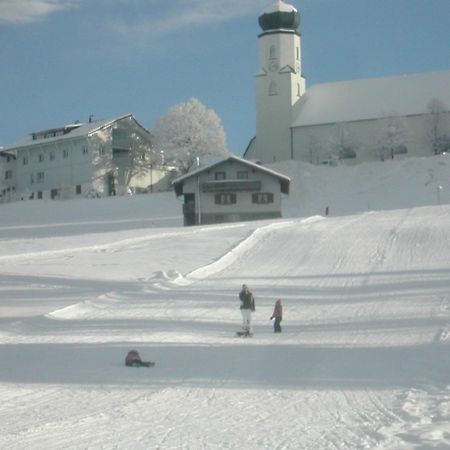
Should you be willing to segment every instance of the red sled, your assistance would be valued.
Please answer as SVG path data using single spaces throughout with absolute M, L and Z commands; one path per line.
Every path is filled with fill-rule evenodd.
M 125 361 L 125 365 L 129 367 L 151 367 L 155 366 L 155 363 L 150 361 L 142 361 L 142 360 L 139 354 L 136 350 L 131 350 L 133 351 L 129 351 L 126 357 Z

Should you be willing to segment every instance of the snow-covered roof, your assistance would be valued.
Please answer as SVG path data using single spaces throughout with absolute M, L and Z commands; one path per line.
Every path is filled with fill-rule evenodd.
M 265 8 L 262 14 L 270 14 L 276 12 L 297 12 L 297 10 L 293 5 L 285 3 L 285 2 L 281 0 L 277 0 L 277 1 Z
M 430 100 L 437 99 L 442 101 L 447 111 L 450 111 L 450 70 L 446 71 L 423 73 L 408 75 L 337 82 L 315 85 L 308 89 L 300 101 L 297 119 L 293 122 L 292 127 L 297 127 L 330 123 L 364 120 L 372 119 L 395 115 L 406 116 L 427 113 Z
M 290 178 L 280 173 L 256 163 L 239 157 L 235 155 L 230 155 L 230 156 L 223 158 L 218 161 L 203 167 L 200 167 L 186 174 L 179 177 L 172 181 L 172 185 L 175 187 L 189 178 L 195 176 L 200 173 L 211 169 L 227 161 L 234 161 L 239 162 L 256 170 L 267 173 L 278 178 L 280 180 L 282 187 L 282 193 L 289 193 L 289 188 Z
M 130 113 L 127 114 L 97 121 L 93 121 L 88 123 L 76 124 L 71 124 L 56 128 L 47 129 L 34 132 L 7 146 L 5 146 L 3 150 L 14 150 L 20 147 L 39 145 L 46 143 L 82 137 L 86 137 L 102 129 L 111 125 L 120 120 L 127 118 L 132 118 L 136 120 L 133 115 Z M 63 134 L 52 137 L 40 138 L 36 138 L 37 136 L 60 131 L 66 134 Z

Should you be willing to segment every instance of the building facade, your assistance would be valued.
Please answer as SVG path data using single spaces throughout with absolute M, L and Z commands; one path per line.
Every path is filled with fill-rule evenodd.
M 157 184 L 161 190 L 169 188 L 172 172 L 162 165 L 161 161 L 153 151 L 153 135 L 137 122 L 133 115 L 129 114 L 99 121 L 91 120 L 87 123 L 77 123 L 32 133 L 19 141 L 4 148 L 3 153 L 14 156 L 14 167 L 6 170 L 13 173 L 13 188 L 17 199 L 65 199 L 88 195 L 117 195 L 125 193 L 130 189 L 150 189 Z
M 12 154 L 1 149 L 0 150 L 0 202 L 6 202 L 10 201 L 15 198 L 16 188 L 16 157 Z
M 300 160 L 316 164 L 334 162 L 356 163 L 367 161 L 410 156 L 429 156 L 450 150 L 450 71 L 318 84 L 307 89 L 302 70 L 300 33 L 299 34 L 300 15 L 294 6 L 278 0 L 264 11 L 258 19 L 263 32 L 259 36 L 259 68 L 256 78 L 256 136 L 251 141 L 244 155 L 245 159 L 256 160 L 267 163 L 291 159 Z
M 231 156 L 216 163 L 195 170 L 174 180 L 173 185 L 177 196 L 183 196 L 184 201 L 183 205 L 184 225 L 192 225 L 276 218 L 281 217 L 281 210 L 282 194 L 288 194 L 290 181 L 288 177 L 262 166 L 235 156 Z

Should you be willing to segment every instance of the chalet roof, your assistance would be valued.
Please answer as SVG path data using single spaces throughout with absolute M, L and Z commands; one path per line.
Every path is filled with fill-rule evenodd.
M 51 128 L 34 132 L 11 144 L 3 148 L 4 151 L 12 151 L 22 147 L 38 146 L 46 143 L 82 137 L 87 137 L 100 130 L 106 128 L 123 119 L 130 118 L 134 119 L 138 123 L 132 114 L 127 114 L 97 121 L 93 121 L 88 123 L 76 123 L 67 125 L 60 127 Z M 39 138 L 39 136 L 47 134 L 47 135 L 60 132 L 60 134 L 53 137 Z M 144 127 L 141 128 L 148 132 Z
M 227 161 L 235 161 L 258 171 L 266 173 L 271 175 L 279 179 L 281 187 L 281 192 L 287 194 L 289 193 L 290 178 L 264 166 L 260 164 L 238 157 L 235 155 L 230 155 L 204 167 L 200 167 L 186 174 L 179 177 L 172 181 L 172 185 L 173 185 L 176 191 L 177 195 L 181 195 L 181 187 L 186 180 L 197 175 L 202 172 L 209 170 Z
M 409 75 L 336 82 L 314 85 L 308 89 L 300 101 L 297 119 L 293 122 L 292 127 L 296 127 L 373 119 L 397 115 L 404 116 L 422 114 L 429 112 L 428 107 L 430 100 L 435 99 L 441 100 L 445 107 L 446 111 L 450 111 L 450 70 L 445 71 L 424 73 Z

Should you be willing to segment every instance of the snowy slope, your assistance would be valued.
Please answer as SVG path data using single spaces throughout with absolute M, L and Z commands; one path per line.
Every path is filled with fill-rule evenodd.
M 176 204 L 164 195 L 149 196 L 146 209 L 138 198 L 75 202 L 63 213 L 55 203 L 43 204 L 44 214 L 35 222 L 23 215 L 24 205 L 6 205 L 16 218 L 0 216 L 0 404 L 0 448 L 17 449 L 203 449 L 437 449 L 450 448 L 450 205 L 439 205 L 324 216 L 301 217 L 292 200 L 298 187 L 313 186 L 294 178 L 292 195 L 286 203 L 286 219 L 188 228 L 177 226 Z M 237 293 L 244 281 L 256 295 L 253 339 L 233 338 L 240 321 Z M 416 202 L 427 188 L 420 174 L 431 173 L 440 178 L 441 160 L 430 168 L 417 163 L 418 176 L 402 192 L 415 192 Z M 327 170 L 332 178 L 344 173 L 339 187 L 322 189 L 317 195 L 336 194 L 334 211 L 349 174 L 341 168 L 317 168 L 302 166 L 291 170 Z M 124 355 L 132 348 L 158 364 L 152 369 L 131 369 L 123 366 Z M 361 182 L 352 181 L 355 189 L 383 199 L 374 187 L 378 176 L 377 167 L 365 167 L 372 177 L 359 175 Z M 276 297 L 284 300 L 283 334 L 274 335 L 269 319 Z M 349 194 L 345 208 L 365 211 Z M 97 214 L 81 216 L 95 203 Z M 394 181 L 386 176 L 385 190 L 394 186 Z M 314 208 L 312 199 L 300 206 Z

